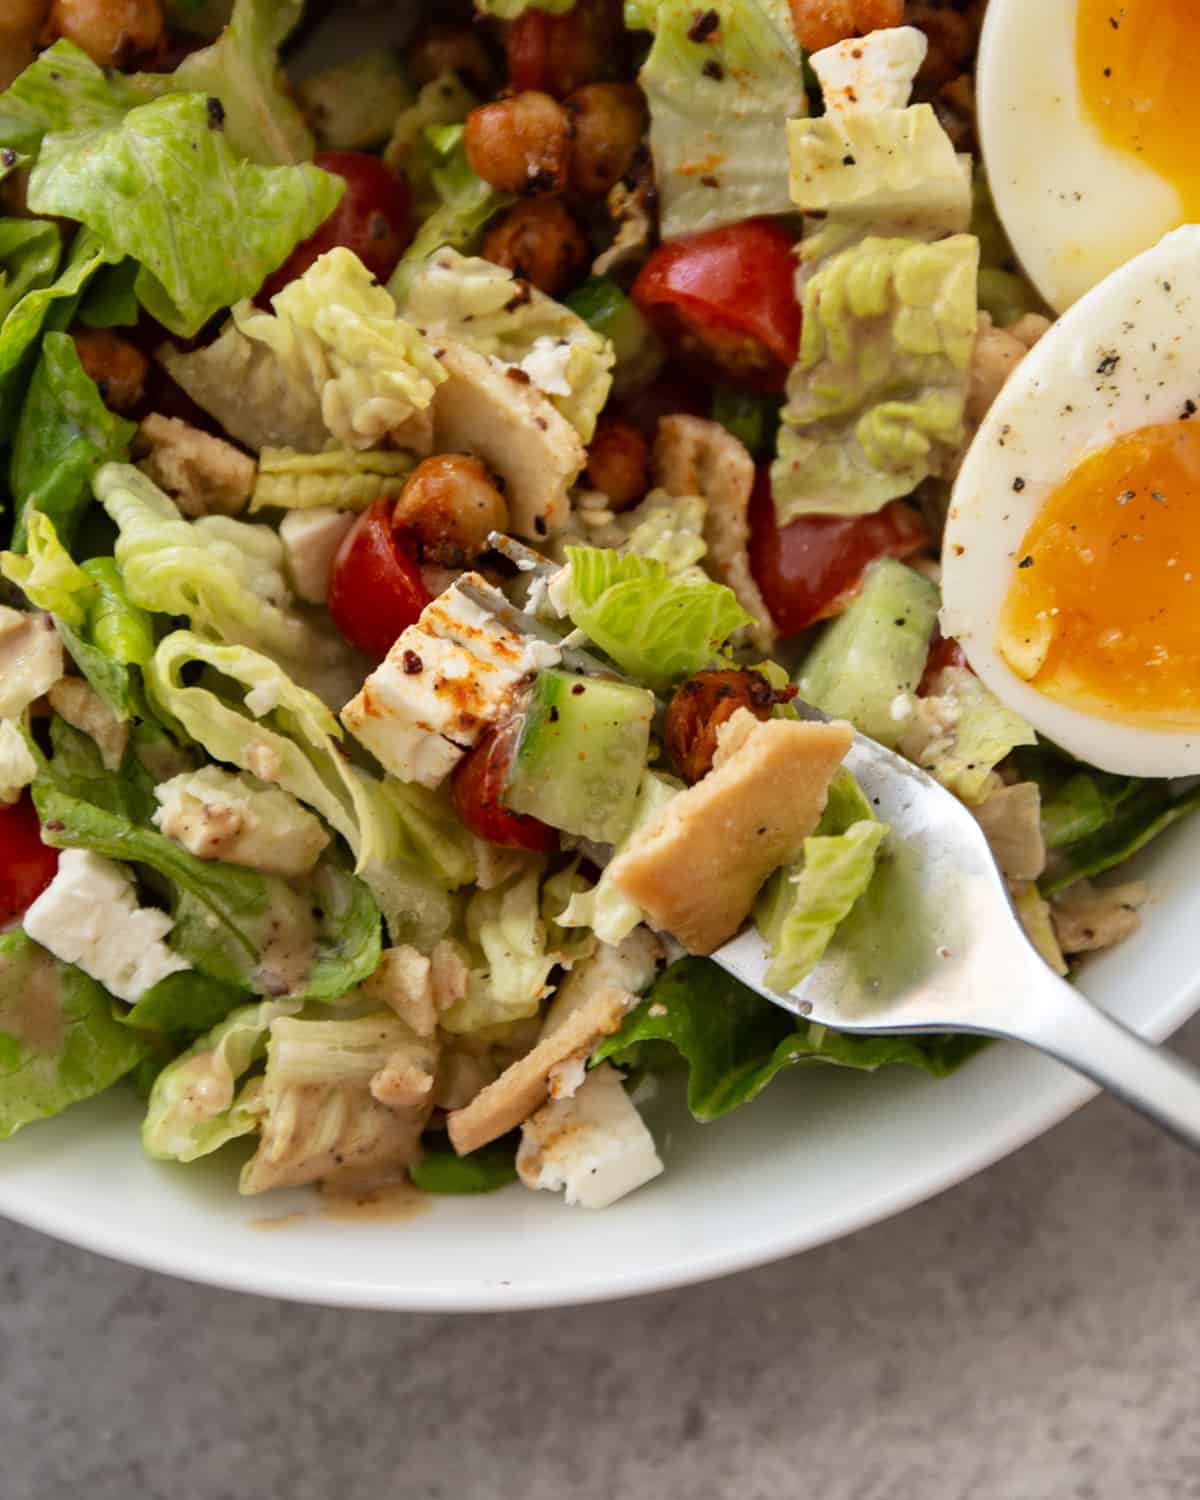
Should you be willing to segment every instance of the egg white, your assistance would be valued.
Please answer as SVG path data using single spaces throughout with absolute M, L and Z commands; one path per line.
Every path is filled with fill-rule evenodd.
M 1043 734 L 1080 759 L 1105 770 L 1128 775 L 1168 777 L 1200 773 L 1200 729 L 1151 729 L 1097 716 L 1049 699 L 1013 672 L 996 649 L 997 630 L 1024 534 L 1045 501 L 1085 456 L 1137 428 L 1180 419 L 1193 401 L 1200 422 L 1200 226 L 1183 226 L 1122 267 L 1073 306 L 1028 354 L 1001 390 L 971 446 L 954 485 L 943 547 L 942 632 L 959 640 L 972 667 L 991 690 Z M 1196 624 L 1200 631 L 1200 577 L 1196 578 Z
M 1025 271 L 1051 306 L 1062 312 L 1117 267 L 1154 244 L 1186 218 L 1180 196 L 1172 184 L 1130 154 L 1107 144 L 1090 118 L 1081 99 L 1075 59 L 1076 0 L 991 0 L 980 44 L 977 71 L 978 128 L 990 186 L 999 215 Z

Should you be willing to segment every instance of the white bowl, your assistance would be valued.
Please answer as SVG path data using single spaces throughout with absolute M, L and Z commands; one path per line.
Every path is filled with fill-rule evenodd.
M 236 1154 L 183 1168 L 152 1163 L 139 1152 L 136 1101 L 115 1095 L 33 1127 L 0 1146 L 0 1213 L 58 1237 L 127 1262 L 210 1284 L 274 1296 L 329 1304 L 425 1311 L 482 1311 L 552 1306 L 626 1296 L 701 1281 L 800 1251 L 880 1220 L 967 1177 L 1046 1130 L 1095 1092 L 1061 1066 L 1016 1046 L 996 1045 L 944 1082 L 898 1067 L 872 1077 L 816 1068 L 785 1074 L 754 1104 L 709 1127 L 692 1124 L 671 1087 L 650 1117 L 668 1166 L 663 1177 L 603 1213 L 565 1208 L 557 1197 L 514 1186 L 484 1199 L 434 1199 L 427 1212 L 398 1221 L 342 1220 L 325 1216 L 315 1196 L 297 1191 L 244 1200 L 235 1194 Z M 1086 968 L 1084 989 L 1147 1036 L 1163 1037 L 1200 1006 L 1200 822 L 1166 834 L 1135 868 L 1153 883 L 1154 897 L 1139 935 Z

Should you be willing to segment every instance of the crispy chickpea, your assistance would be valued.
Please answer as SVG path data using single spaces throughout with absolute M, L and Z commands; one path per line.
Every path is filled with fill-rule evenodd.
M 648 487 L 649 446 L 641 431 L 630 423 L 611 419 L 599 423 L 588 452 L 587 476 L 589 485 L 607 495 L 612 511 L 626 510 L 644 495 Z
M 509 507 L 483 463 L 478 458 L 462 454 L 441 454 L 423 460 L 409 477 L 393 512 L 393 524 L 408 531 L 416 539 L 423 562 L 449 567 L 462 567 L 485 549 L 489 532 L 507 529 Z
M 94 329 L 79 327 L 71 332 L 84 371 L 95 383 L 106 406 L 117 413 L 126 414 L 135 409 L 142 399 L 149 370 L 149 361 L 136 346 L 107 329 Z
M 511 269 L 547 295 L 558 296 L 578 280 L 587 262 L 588 246 L 581 228 L 558 198 L 539 198 L 517 204 L 490 228 L 483 241 L 481 254 L 493 262 Z
M 160 0 L 54 0 L 44 36 L 49 42 L 61 37 L 76 44 L 100 66 L 123 68 L 153 55 L 163 46 L 165 38 L 164 19 Z
M 432 25 L 421 32 L 408 51 L 407 58 L 409 71 L 418 84 L 424 84 L 447 72 L 455 73 L 480 94 L 487 95 L 493 92 L 495 68 L 478 32 L 468 25 Z
M 34 60 L 39 34 L 49 6 L 49 0 L 5 0 L 0 17 L 0 90 L 6 89 L 15 77 Z
M 570 185 L 576 192 L 589 197 L 603 197 L 630 169 L 646 125 L 647 115 L 645 99 L 640 89 L 634 84 L 596 83 L 581 87 L 568 96 L 563 105 L 573 130 L 570 160 Z
M 469 163 L 477 175 L 499 190 L 519 194 L 540 194 L 560 191 L 566 186 L 571 146 L 569 123 L 563 108 L 547 94 L 529 91 L 473 109 L 467 117 L 464 142 Z
M 739 708 L 745 708 L 760 720 L 769 719 L 778 694 L 759 673 L 741 670 L 704 671 L 687 680 L 677 689 L 667 711 L 664 728 L 665 747 L 680 774 L 690 783 L 698 781 L 711 769 L 717 746 L 717 731 Z
M 903 23 L 903 0 L 789 0 L 794 29 L 802 45 L 809 51 L 815 51 L 850 37 L 862 35 L 876 29 L 897 27 Z

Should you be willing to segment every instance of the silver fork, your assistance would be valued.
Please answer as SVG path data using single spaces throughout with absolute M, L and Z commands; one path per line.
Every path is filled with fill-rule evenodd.
M 710 956 L 728 972 L 778 1006 L 839 1031 L 884 1033 L 967 1032 L 1018 1040 L 1044 1051 L 1107 1089 L 1189 1146 L 1200 1149 L 1200 1071 L 1130 1031 L 1053 972 L 1025 937 L 981 828 L 966 807 L 925 773 L 865 736 L 857 735 L 845 764 L 890 830 L 878 876 L 841 927 L 816 970 L 789 994 L 776 993 L 766 986 L 767 951 L 757 932 L 749 927 Z M 798 704 L 805 716 L 823 717 Z

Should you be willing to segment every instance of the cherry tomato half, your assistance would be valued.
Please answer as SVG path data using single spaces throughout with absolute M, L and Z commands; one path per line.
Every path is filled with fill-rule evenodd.
M 793 635 L 843 610 L 857 592 L 865 569 L 872 562 L 884 556 L 904 557 L 926 545 L 929 539 L 924 520 L 904 502 L 893 501 L 876 514 L 849 518 L 830 516 L 805 516 L 782 528 L 777 525 L 767 469 L 759 471 L 750 505 L 750 566 L 775 624 L 783 636 Z
M 792 238 L 773 220 L 753 219 L 673 240 L 659 247 L 649 258 L 633 284 L 631 298 L 669 346 L 705 372 L 756 390 L 780 390 L 797 355 L 802 316 L 795 294 L 795 263 Z
M 453 772 L 453 798 L 458 815 L 467 828 L 481 838 L 499 846 L 548 853 L 556 851 L 560 843 L 557 832 L 536 818 L 512 812 L 502 805 L 501 797 L 515 745 L 515 725 L 488 730 Z
M 414 623 L 431 598 L 423 582 L 415 549 L 392 525 L 393 500 L 382 498 L 361 514 L 342 542 L 332 566 L 327 599 L 328 608 L 340 632 L 359 649 L 378 658 L 384 656 L 407 626 Z
M 52 881 L 58 868 L 59 851 L 42 842 L 39 820 L 30 796 L 26 791 L 14 805 L 0 807 L 0 928 L 21 916 Z
M 379 280 L 387 280 L 413 236 L 414 227 L 407 179 L 391 171 L 376 157 L 353 151 L 334 151 L 317 154 L 314 164 L 346 180 L 346 189 L 331 216 L 307 239 L 296 246 L 286 261 L 264 283 L 257 300 L 265 306 L 273 295 L 306 271 L 320 255 L 340 245 L 351 249 Z
M 515 93 L 534 89 L 561 99 L 583 84 L 618 75 L 621 67 L 625 33 L 622 21 L 620 0 L 580 0 L 570 12 L 555 16 L 537 8 L 526 9 L 509 27 L 505 43 L 510 83 Z

